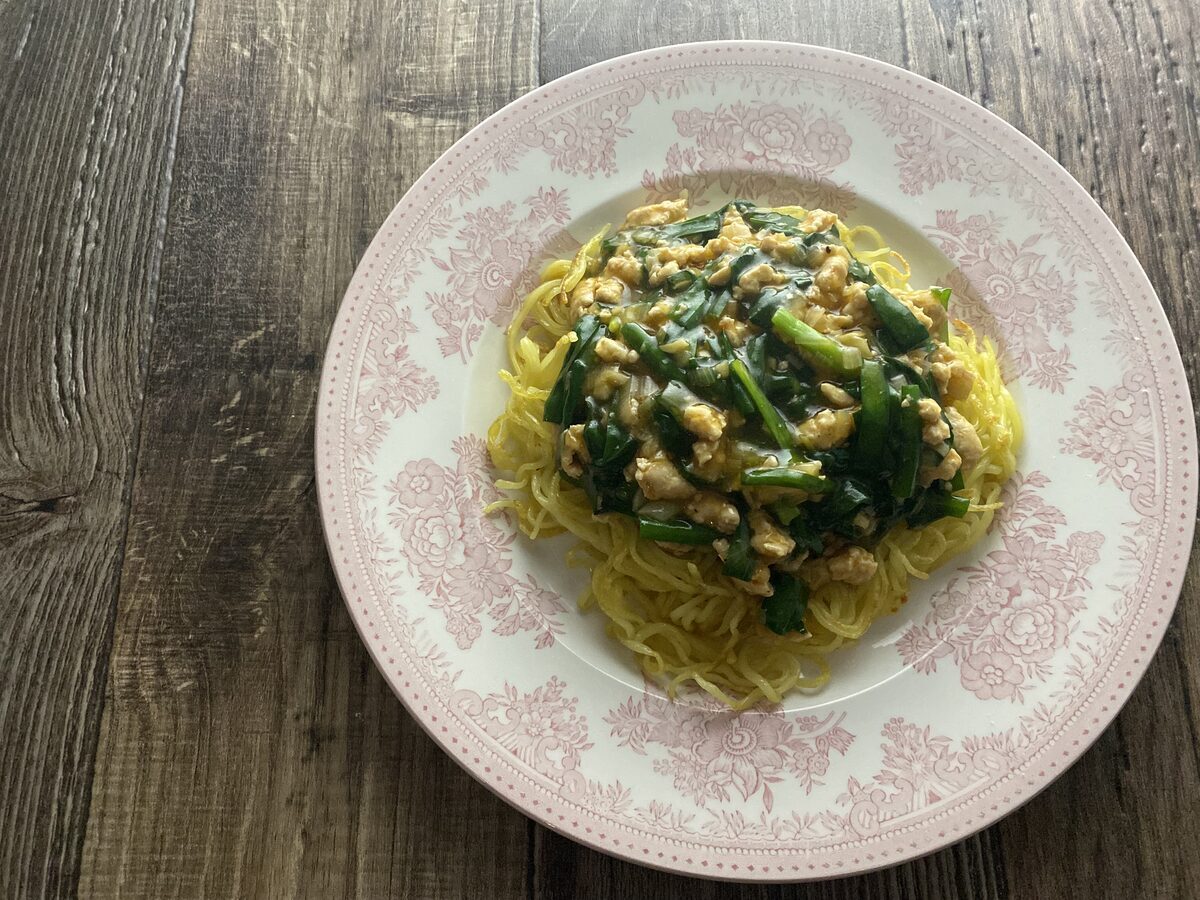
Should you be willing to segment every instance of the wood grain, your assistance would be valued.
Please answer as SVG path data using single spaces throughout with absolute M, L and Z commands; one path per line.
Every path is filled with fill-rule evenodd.
M 126 8 L 110 3 L 64 4 L 50 11 L 33 2 L 0 4 L 0 395 L 0 777 L 0 897 L 61 898 L 75 893 L 98 731 L 141 404 L 145 359 L 152 329 L 173 143 L 191 18 L 187 2 L 163 2 Z
M 1102 204 L 1143 262 L 1172 322 L 1194 392 L 1200 376 L 1200 316 L 1189 287 L 1200 282 L 1200 256 L 1194 237 L 1200 232 L 1200 131 L 1195 85 L 1199 67 L 1196 6 L 1142 1 L 1064 5 L 1046 0 L 999 4 L 857 0 L 802 5 L 773 0 L 751 4 L 648 4 L 625 0 L 596 3 L 544 0 L 540 71 L 543 81 L 612 55 L 674 42 L 727 38 L 795 40 L 863 53 L 932 77 L 995 111 L 1053 154 Z M 719 887 L 651 872 L 580 848 L 540 828 L 535 843 L 536 895 L 545 897 L 654 896 L 658 898 L 709 896 L 989 898 L 1192 897 L 1200 880 L 1200 826 L 1194 812 L 1200 805 L 1200 615 L 1195 608 L 1200 592 L 1195 555 L 1176 615 L 1147 676 L 1120 716 L 1078 764 L 1039 797 L 992 829 L 931 857 L 880 873 L 816 886 L 766 889 Z
M 433 4 L 207 3 L 197 9 L 163 270 L 162 303 L 153 348 L 106 706 L 80 892 L 97 897 L 365 897 L 512 896 L 525 891 L 528 827 L 525 819 L 477 786 L 418 729 L 377 675 L 337 596 L 322 543 L 313 492 L 312 427 L 319 362 L 336 307 L 360 253 L 404 188 L 468 126 L 532 86 L 535 16 L 527 4 L 498 0 L 470 9 Z M 442 825 L 428 826 L 434 808 Z

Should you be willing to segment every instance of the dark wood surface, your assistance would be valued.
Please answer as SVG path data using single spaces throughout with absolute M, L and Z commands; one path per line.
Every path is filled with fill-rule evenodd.
M 685 40 L 750 37 L 798 40 L 865 53 L 928 75 L 986 105 L 1046 147 L 1100 201 L 1139 254 L 1169 313 L 1195 390 L 1200 369 L 1200 252 L 1199 10 L 1172 0 L 969 2 L 965 0 L 839 0 L 669 3 L 512 0 L 449 4 L 425 0 L 151 0 L 9 1 L 0 5 L 0 793 L 0 897 L 631 897 L 996 898 L 1191 897 L 1200 892 L 1200 585 L 1195 554 L 1178 611 L 1144 682 L 1092 751 L 1038 798 L 987 832 L 919 861 L 864 877 L 806 886 L 740 887 L 673 877 L 607 858 L 539 828 L 479 787 L 422 734 L 376 673 L 343 610 L 321 542 L 311 471 L 313 405 L 323 342 L 355 263 L 393 203 L 438 153 L 478 120 L 539 83 L 620 52 Z

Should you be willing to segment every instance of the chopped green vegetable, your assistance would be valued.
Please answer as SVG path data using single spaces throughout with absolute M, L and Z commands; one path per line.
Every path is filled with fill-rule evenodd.
M 660 240 L 670 240 L 682 238 L 687 238 L 696 243 L 702 243 L 717 236 L 722 226 L 722 211 L 718 210 L 678 222 L 653 227 Z
M 774 313 L 771 322 L 774 333 L 795 347 L 805 359 L 813 365 L 837 375 L 845 377 L 856 375 L 863 365 L 861 353 L 858 349 L 844 345 L 832 338 L 819 332 L 781 308 Z
M 741 474 L 741 483 L 745 486 L 765 486 L 797 489 L 812 493 L 822 494 L 833 490 L 835 483 L 829 480 L 795 468 L 781 467 L 748 469 Z
M 565 426 L 576 422 L 576 415 L 583 402 L 584 383 L 593 358 L 595 345 L 605 328 L 597 317 L 589 315 L 580 318 L 573 329 L 577 338 L 568 351 L 559 375 L 545 403 L 543 414 L 543 420 Z
M 722 570 L 725 575 L 741 580 L 747 581 L 752 578 L 757 567 L 757 561 L 750 542 L 750 534 L 745 508 L 740 508 L 741 519 L 735 533 L 729 537 L 729 547 L 726 554 Z
M 928 524 L 944 517 L 963 518 L 970 508 L 970 498 L 956 496 L 948 491 L 931 489 L 925 492 L 913 512 L 908 515 L 907 522 L 912 528 Z
M 948 310 L 948 306 L 952 291 L 950 288 L 936 287 L 931 287 L 930 291 L 933 296 L 940 304 L 944 310 Z M 944 342 L 949 341 L 949 322 L 948 318 L 942 322 L 940 329 L 939 339 Z
M 691 329 L 700 323 L 711 295 L 706 283 L 703 278 L 697 278 L 679 298 L 672 314 L 672 318 L 677 322 L 682 329 Z
M 834 491 L 812 509 L 809 515 L 809 523 L 818 531 L 833 531 L 848 537 L 857 537 L 857 531 L 853 521 L 860 511 L 871 502 L 871 494 L 869 486 L 857 479 L 848 478 L 838 481 Z
M 777 571 L 772 574 L 771 582 L 773 589 L 772 596 L 762 599 L 764 623 L 769 630 L 780 635 L 792 632 L 807 633 L 804 617 L 808 602 L 808 589 L 806 583 L 791 575 Z
M 612 466 L 604 467 L 586 466 L 579 482 L 591 502 L 593 513 L 614 512 L 632 516 L 632 504 L 638 487 L 624 478 L 622 467 Z
M 684 239 L 697 243 L 702 243 L 718 235 L 722 224 L 722 209 L 682 221 L 659 226 L 642 225 L 620 230 L 605 238 L 601 243 L 601 258 L 605 260 L 614 254 L 623 243 L 645 247 L 652 246 L 662 242 Z
M 774 517 L 785 527 L 795 519 L 801 515 L 800 507 L 794 503 L 780 500 L 772 504 L 768 507 Z
M 722 377 L 716 364 L 699 365 L 688 373 L 688 383 L 695 390 L 702 391 L 721 382 Z
M 804 515 L 796 515 L 786 525 L 789 536 L 796 542 L 796 552 L 807 552 L 814 557 L 818 556 L 823 552 L 824 544 L 820 534 L 809 522 Z
M 854 450 L 854 464 L 861 472 L 880 473 L 885 466 L 884 454 L 890 423 L 889 386 L 881 364 L 875 360 L 869 360 L 863 363 L 860 377 L 861 411 L 858 417 Z
M 805 247 L 810 248 L 823 244 L 827 244 L 836 246 L 841 245 L 841 241 L 835 229 L 832 228 L 824 231 L 813 232 L 804 236 L 802 243 Z
M 624 478 L 624 468 L 636 455 L 638 444 L 631 434 L 618 424 L 612 409 L 604 409 L 591 397 L 586 402 L 588 419 L 582 432 L 590 460 L 584 467 L 584 472 L 578 482 L 590 499 L 594 512 L 617 512 L 631 515 L 636 486 Z
M 902 377 L 909 383 L 920 387 L 922 394 L 938 401 L 940 394 L 936 388 L 935 383 L 915 368 L 904 357 L 884 356 L 884 360 L 888 368 L 889 376 L 898 375 Z
M 683 370 L 664 352 L 659 348 L 655 340 L 638 324 L 630 322 L 621 326 L 620 333 L 626 344 L 639 354 L 639 360 L 656 375 L 667 380 L 682 380 L 684 376 Z
M 681 382 L 677 381 L 670 381 L 658 396 L 658 403 L 670 411 L 676 418 L 681 420 L 687 408 L 703 402 L 694 392 Z
M 816 406 L 822 405 L 823 401 L 816 399 L 819 391 L 814 385 L 798 376 L 794 371 L 784 371 L 766 375 L 763 379 L 763 388 L 769 399 L 793 419 L 803 419 L 812 413 Z
M 896 436 L 898 447 L 898 463 L 892 479 L 892 494 L 898 500 L 904 500 L 912 497 L 916 490 L 918 473 L 923 445 L 922 434 L 922 423 L 918 405 L 921 398 L 921 389 L 915 385 L 906 385 L 901 388 L 898 412 L 898 425 Z
M 871 285 L 876 283 L 876 279 L 870 268 L 865 264 L 856 258 L 852 258 L 849 264 L 849 276 L 854 280 Z
M 750 322 L 760 328 L 767 329 L 771 327 L 771 322 L 774 315 L 788 299 L 786 295 L 774 288 L 768 288 L 763 290 L 750 308 L 747 317 Z
M 666 281 L 667 290 L 674 291 L 680 290 L 689 286 L 698 278 L 692 270 L 684 269 L 669 276 Z
M 867 299 L 881 322 L 885 331 L 894 343 L 898 352 L 906 352 L 928 341 L 930 337 L 928 330 L 917 319 L 910 309 L 880 284 L 876 284 L 867 289 Z
M 763 262 L 770 264 L 771 258 L 752 246 L 747 246 L 729 262 L 730 270 L 729 286 L 736 286 L 742 274 L 753 266 Z
M 656 402 L 651 417 L 658 433 L 661 444 L 676 460 L 683 461 L 690 458 L 695 436 L 681 425 L 674 414 L 663 404 Z
M 733 404 L 742 415 L 746 416 L 755 412 L 755 405 L 750 396 L 736 378 L 730 378 L 728 382 L 730 390 L 730 394 Z M 718 346 L 721 352 L 721 359 L 730 364 L 739 358 L 726 332 L 721 332 L 718 337 Z
M 676 520 L 664 522 L 645 517 L 639 517 L 639 536 L 645 539 L 691 545 L 699 545 L 710 544 L 721 535 L 714 530 L 685 520 Z
M 794 217 L 768 209 L 748 205 L 738 210 L 743 218 L 752 230 L 757 231 L 768 229 L 773 232 L 789 235 L 799 236 L 805 234 L 802 228 L 802 222 Z
M 792 433 L 779 411 L 772 405 L 748 370 L 746 364 L 740 358 L 731 363 L 731 371 L 749 396 L 761 418 L 765 428 L 780 449 L 790 449 L 794 443 Z

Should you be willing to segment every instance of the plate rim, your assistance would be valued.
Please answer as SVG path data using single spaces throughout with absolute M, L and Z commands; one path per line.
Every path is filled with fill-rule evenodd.
M 633 845 L 603 843 L 589 829 L 564 827 L 473 767 L 450 741 L 446 728 L 407 696 L 384 656 L 381 639 L 367 613 L 350 601 L 354 586 L 350 558 L 340 559 L 331 534 L 339 496 L 331 480 L 322 480 L 329 465 L 325 439 L 338 421 L 337 407 L 323 400 L 332 393 L 339 355 L 334 337 L 367 301 L 353 296 L 355 287 L 371 275 L 371 259 L 408 202 L 437 179 L 436 173 L 467 145 L 504 118 L 535 103 L 546 94 L 589 77 L 669 53 L 761 49 L 854 62 L 885 77 L 904 80 L 945 102 L 968 103 L 989 127 L 995 127 L 1075 186 L 1074 203 L 1081 212 L 1093 212 L 1100 227 L 1117 241 L 1135 282 L 1154 299 L 1153 310 L 1168 337 L 1163 373 L 1176 376 L 1184 404 L 1193 405 L 1179 347 L 1161 301 L 1132 247 L 1096 200 L 1057 160 L 1012 124 L 964 95 L 917 73 L 874 58 L 839 49 L 785 41 L 717 40 L 670 44 L 612 57 L 573 71 L 522 94 L 479 122 L 441 153 L 398 199 L 360 258 L 337 310 L 324 355 L 316 409 L 314 460 L 322 532 L 339 589 L 355 627 L 375 665 L 409 714 L 447 755 L 504 802 L 553 831 L 607 855 L 675 874 L 733 882 L 802 882 L 866 873 L 930 855 L 993 825 L 1050 786 L 1085 753 L 1114 720 L 1144 676 L 1159 647 L 1177 606 L 1190 551 L 1181 554 L 1178 563 L 1167 562 L 1158 578 L 1174 585 L 1162 595 L 1162 616 L 1147 632 L 1146 653 L 1129 667 L 1130 672 L 1097 723 L 1080 737 L 1076 724 L 1070 724 L 1032 756 L 1042 760 L 1065 739 L 1078 738 L 1032 789 L 1015 797 L 1000 799 L 960 830 L 933 839 L 915 849 L 897 846 L 895 853 L 877 854 L 874 860 L 809 871 L 770 872 L 765 865 L 731 873 L 726 866 L 716 871 L 707 861 L 687 865 L 656 860 L 649 852 L 637 854 Z M 1189 418 L 1179 434 L 1184 452 L 1179 461 L 1180 494 L 1196 492 L 1196 430 L 1194 418 Z M 1189 515 L 1178 537 L 1165 539 L 1190 549 L 1196 518 Z M 782 851 L 816 858 L 841 851 L 829 846 L 806 851 Z M 714 859 L 738 851 L 710 843 L 706 850 Z M 1117 679 L 1110 671 L 1096 689 Z M 1124 645 L 1113 658 L 1124 658 Z

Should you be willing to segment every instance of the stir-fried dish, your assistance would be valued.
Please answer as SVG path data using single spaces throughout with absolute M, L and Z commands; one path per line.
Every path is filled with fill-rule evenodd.
M 592 557 L 611 551 L 614 535 L 631 534 L 692 570 L 742 595 L 741 604 L 723 603 L 724 627 L 708 632 L 705 615 L 675 616 L 694 602 L 636 602 L 655 592 L 652 583 L 638 583 L 613 619 L 620 638 L 643 656 L 648 671 L 695 681 L 733 704 L 726 687 L 756 699 L 805 682 L 800 652 L 787 679 L 750 671 L 736 659 L 752 632 L 786 636 L 791 647 L 817 630 L 833 645 L 862 632 L 881 606 L 903 598 L 908 573 L 879 573 L 893 555 L 882 546 L 889 535 L 918 533 L 933 523 L 974 517 L 958 529 L 961 540 L 977 538 L 994 508 L 998 486 L 1011 471 L 1018 419 L 987 346 L 982 352 L 965 326 L 956 334 L 948 317 L 949 289 L 909 289 L 903 261 L 883 247 L 856 251 L 856 238 L 870 229 L 848 229 L 829 211 L 762 208 L 743 200 L 690 219 L 683 199 L 636 208 L 614 234 L 593 240 L 527 301 L 513 328 L 535 321 L 520 344 L 509 343 L 516 372 L 535 359 L 540 366 L 543 436 L 553 444 L 535 458 L 552 467 L 556 491 L 573 489 L 594 522 L 610 522 L 600 541 L 562 515 L 554 518 L 592 545 Z M 519 480 L 503 484 L 534 502 L 515 501 L 527 531 L 544 527 L 558 500 Z M 516 475 L 520 467 L 503 415 L 493 428 L 493 456 L 501 469 Z M 899 567 L 920 576 L 961 546 L 942 534 L 936 557 Z M 705 667 L 705 646 L 734 658 L 735 677 L 722 677 L 722 662 Z M 652 626 L 657 616 L 682 636 L 630 625 L 633 613 Z M 604 573 L 638 581 L 637 564 Z M 674 584 L 665 592 L 681 599 L 687 590 Z M 751 603 L 759 605 L 756 624 L 745 614 Z M 982 408 L 991 410 L 985 428 L 977 428 Z M 593 582 L 594 600 L 610 590 Z

